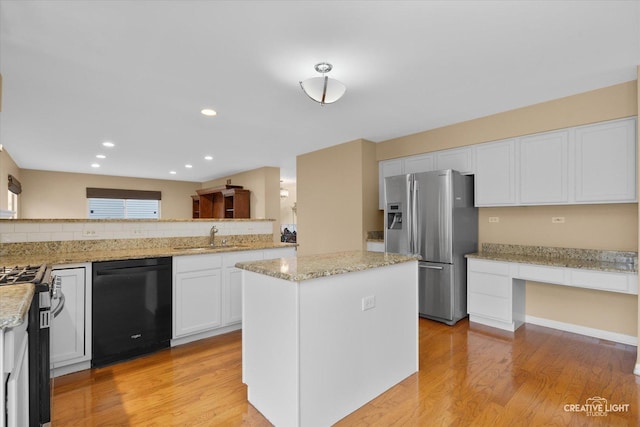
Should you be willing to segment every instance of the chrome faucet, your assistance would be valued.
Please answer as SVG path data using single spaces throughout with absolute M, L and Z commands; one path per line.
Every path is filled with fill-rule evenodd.
M 218 230 L 215 225 L 213 225 L 210 230 L 210 238 L 209 243 L 210 247 L 214 247 L 214 243 L 215 235 L 218 231 Z

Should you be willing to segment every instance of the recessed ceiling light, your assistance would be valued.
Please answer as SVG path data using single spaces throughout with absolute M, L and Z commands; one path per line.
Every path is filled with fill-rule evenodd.
M 186 163 L 185 168 L 191 168 L 194 167 L 190 164 L 187 164 Z
M 106 156 L 102 154 L 98 154 L 97 153 L 96 158 L 101 159 L 105 159 L 106 157 Z
M 107 147 L 111 148 L 115 146 L 114 142 L 106 141 L 101 144 L 105 147 Z
M 212 156 L 208 155 L 203 158 L 206 160 L 212 160 L 213 158 Z
M 177 174 L 177 172 L 175 171 L 170 171 L 169 173 L 173 175 Z
M 207 108 L 203 109 L 202 108 L 201 112 L 203 115 L 212 117 L 217 115 L 217 113 L 215 110 Z
M 97 163 L 93 163 L 92 165 L 91 163 L 91 167 L 95 168 L 99 168 L 101 166 Z

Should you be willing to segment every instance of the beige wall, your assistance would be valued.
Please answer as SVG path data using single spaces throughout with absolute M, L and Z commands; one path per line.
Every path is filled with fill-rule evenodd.
M 370 225 L 371 217 L 376 217 L 377 195 L 377 166 L 375 160 L 375 144 L 361 139 L 301 155 L 297 157 L 297 194 L 298 226 L 298 253 L 302 255 L 353 250 L 362 250 L 364 245 L 364 230 Z
M 191 218 L 192 214 L 191 196 L 200 187 L 200 183 L 110 176 L 21 169 L 20 176 L 23 192 L 21 196 L 21 218 L 27 219 L 48 218 L 87 218 L 87 210 L 86 187 L 93 187 L 161 191 L 162 195 L 161 208 L 161 215 L 163 219 Z
M 205 182 L 201 184 L 201 188 L 217 187 L 229 183 L 233 185 L 240 185 L 251 191 L 250 200 L 250 218 L 266 218 L 275 220 L 274 229 L 274 240 L 279 240 L 279 235 L 277 232 L 280 228 L 280 200 L 279 196 L 280 180 L 280 169 L 276 167 L 264 167 Z
M 0 151 L 0 209 L 6 210 L 8 207 L 8 174 L 12 175 L 21 181 L 20 170 L 5 148 Z M 18 196 L 18 209 L 19 215 L 21 215 L 22 195 Z
M 494 115 L 383 142 L 378 144 L 377 159 L 381 160 L 449 148 L 462 146 L 562 128 L 639 115 L 637 81 L 625 83 Z M 546 207 L 508 207 L 479 209 L 479 240 L 485 242 L 638 251 L 638 204 L 614 204 Z M 638 321 L 637 296 L 617 294 L 533 283 L 527 283 L 526 311 L 528 315 L 636 336 Z M 566 216 L 565 224 L 551 224 L 551 216 Z M 500 223 L 488 223 L 488 216 L 500 216 Z

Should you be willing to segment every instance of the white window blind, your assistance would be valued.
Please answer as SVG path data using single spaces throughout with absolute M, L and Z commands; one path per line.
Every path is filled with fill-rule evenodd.
M 157 219 L 160 217 L 159 212 L 159 200 L 120 199 L 98 198 L 89 198 L 88 203 L 89 213 L 87 218 L 94 219 Z

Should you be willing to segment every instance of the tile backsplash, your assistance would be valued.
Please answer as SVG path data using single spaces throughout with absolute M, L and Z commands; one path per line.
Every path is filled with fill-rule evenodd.
M 215 236 L 267 234 L 273 234 L 273 221 L 268 220 L 214 221 L 205 221 L 201 220 L 193 221 L 186 220 L 154 221 L 133 221 L 101 220 L 93 221 L 71 220 L 67 221 L 61 220 L 33 220 L 0 220 L 0 243 L 43 242 L 83 240 L 128 239 L 208 236 L 211 228 L 214 224 L 218 230 Z

